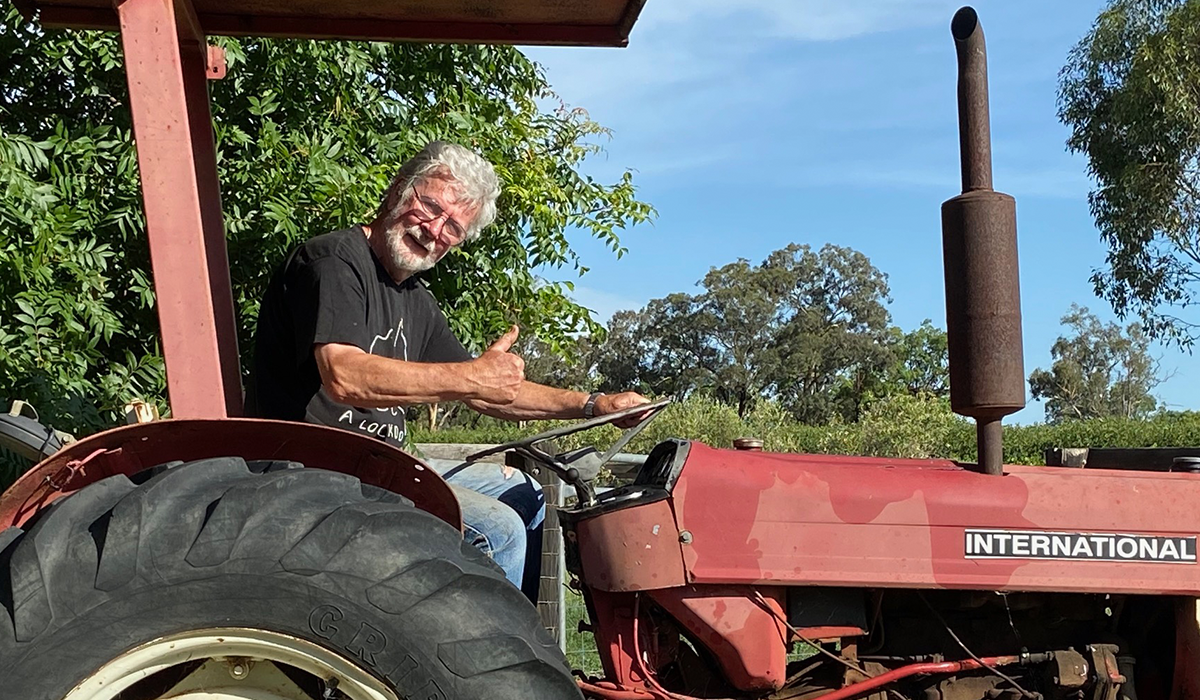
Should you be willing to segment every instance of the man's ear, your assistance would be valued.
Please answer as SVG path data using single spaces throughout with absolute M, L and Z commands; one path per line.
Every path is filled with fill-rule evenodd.
M 399 199 L 401 194 L 405 188 L 390 188 L 385 198 L 385 211 L 383 212 L 385 217 L 390 217 L 391 213 L 395 211 L 399 203 Z

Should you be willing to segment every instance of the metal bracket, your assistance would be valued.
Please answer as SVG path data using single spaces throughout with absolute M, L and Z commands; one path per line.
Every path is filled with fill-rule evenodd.
M 207 45 L 206 76 L 208 80 L 218 80 L 224 78 L 227 72 L 226 56 L 223 48 L 212 44 Z
M 1088 662 L 1082 654 L 1070 649 L 1053 652 L 1053 674 L 1052 682 L 1060 687 L 1072 689 L 1082 688 L 1087 684 L 1090 675 Z
M 1107 644 L 1088 645 L 1087 649 L 1092 657 L 1092 664 L 1096 679 L 1096 686 L 1093 693 L 1093 700 L 1117 700 L 1119 690 L 1122 684 L 1126 682 L 1126 678 L 1120 673 L 1116 656 L 1118 646 Z
M 138 398 L 133 400 L 126 404 L 124 408 L 126 421 L 127 424 L 142 423 L 154 421 L 160 418 L 157 406 L 142 399 Z

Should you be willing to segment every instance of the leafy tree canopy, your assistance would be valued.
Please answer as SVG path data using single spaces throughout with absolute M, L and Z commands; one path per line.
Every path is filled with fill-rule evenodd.
M 889 331 L 889 347 L 892 353 L 891 360 L 880 375 L 881 393 L 887 395 L 906 395 L 914 397 L 925 395 L 940 398 L 949 398 L 948 338 L 945 330 L 935 327 L 930 319 L 925 319 L 918 328 L 908 332 L 894 326 Z
M 757 266 L 744 259 L 712 270 L 701 281 L 699 294 L 677 293 L 652 301 L 641 311 L 616 313 L 596 363 L 602 378 L 601 389 L 614 390 L 631 386 L 655 393 L 680 395 L 704 394 L 732 406 L 744 417 L 761 398 L 774 398 L 804 422 L 824 423 L 836 416 L 854 420 L 864 394 L 844 389 L 848 384 L 861 389 L 856 377 L 880 371 L 890 355 L 886 345 L 888 288 L 886 278 L 861 252 L 828 244 L 816 252 L 806 245 L 791 245 L 773 253 Z
M 1033 398 L 1044 399 L 1047 422 L 1108 417 L 1131 419 L 1146 418 L 1158 408 L 1158 402 L 1151 392 L 1161 381 L 1158 364 L 1149 351 L 1149 340 L 1137 323 L 1124 328 L 1114 323 L 1103 323 L 1085 308 L 1074 305 L 1061 321 L 1070 329 L 1072 335 L 1059 337 L 1051 348 L 1052 364 L 1050 370 L 1038 368 L 1028 377 Z
M 773 386 L 783 404 L 801 421 L 818 425 L 836 417 L 848 421 L 857 420 L 870 394 L 874 376 L 885 366 L 890 356 L 886 342 L 890 317 L 885 305 L 890 302 L 887 276 L 872 265 L 865 254 L 849 248 L 826 244 L 817 253 L 805 246 L 793 245 L 771 254 L 763 266 L 775 272 L 784 295 L 783 319 L 775 344 L 780 355 L 779 374 Z
M 1060 76 L 1059 117 L 1071 130 L 1068 149 L 1086 154 L 1096 185 L 1088 200 L 1102 239 L 1108 245 L 1107 268 L 1093 272 L 1092 281 L 1098 295 L 1107 300 L 1121 318 L 1131 313 L 1141 319 L 1151 337 L 1167 339 L 1189 346 L 1200 329 L 1184 312 L 1196 303 L 1200 280 L 1200 14 L 1200 2 L 1177 0 L 1111 0 L 1086 36 L 1074 48 Z
M 522 357 L 525 363 L 525 375 L 528 380 L 552 386 L 588 392 L 592 391 L 595 383 L 595 341 L 604 334 L 600 333 L 593 335 L 582 335 L 570 338 L 556 350 L 547 342 L 535 337 L 520 337 L 513 350 Z
M 426 279 L 467 345 L 481 348 L 514 321 L 557 351 L 575 332 L 597 329 L 587 310 L 569 300 L 567 285 L 540 280 L 534 271 L 541 266 L 586 271 L 566 236 L 573 229 L 595 236 L 620 254 L 620 231 L 653 215 L 651 207 L 637 199 L 629 173 L 610 185 L 594 181 L 579 169 L 607 132 L 579 109 L 538 107 L 556 101 L 541 68 L 511 47 L 224 39 L 229 76 L 210 85 L 227 235 L 243 356 L 248 356 L 258 303 L 270 275 L 286 251 L 305 238 L 369 219 L 398 165 L 432 138 L 447 139 L 475 148 L 496 165 L 503 184 L 498 220 L 479 242 L 449 255 Z M 162 399 L 164 382 L 127 93 L 118 38 L 112 33 L 43 31 L 21 19 L 10 4 L 0 21 L 0 178 L 0 385 L 11 397 L 29 399 L 58 427 L 87 432 L 113 423 L 122 404 L 136 395 Z

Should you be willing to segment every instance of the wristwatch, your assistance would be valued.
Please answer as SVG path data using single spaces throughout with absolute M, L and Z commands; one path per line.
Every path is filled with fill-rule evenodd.
M 592 392 L 587 398 L 583 407 L 583 413 L 586 418 L 591 418 L 595 417 L 595 404 L 598 398 L 605 394 L 602 392 Z

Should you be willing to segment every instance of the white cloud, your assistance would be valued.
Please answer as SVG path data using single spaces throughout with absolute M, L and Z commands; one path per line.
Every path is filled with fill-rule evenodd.
M 732 3 L 727 0 L 650 0 L 633 30 L 627 49 L 587 48 L 526 48 L 526 53 L 548 68 L 551 84 L 571 103 L 589 105 L 602 99 L 636 107 L 640 101 L 661 99 L 663 91 L 676 94 L 701 89 L 716 90 L 734 88 L 748 81 L 761 86 L 774 80 L 795 87 L 796 78 L 811 80 L 823 77 L 806 71 L 817 66 L 824 74 L 846 72 L 836 66 L 809 63 L 784 66 L 763 57 L 781 46 L 811 42 L 829 42 L 937 24 L 947 24 L 959 0 L 742 0 Z M 765 71 L 772 73 L 770 81 L 760 74 Z
M 527 49 L 528 54 L 546 67 L 550 83 L 567 103 L 585 106 L 597 121 L 614 129 L 616 139 L 609 145 L 610 161 L 596 160 L 588 166 L 603 178 L 631 167 L 644 178 L 687 179 L 687 172 L 722 172 L 748 151 L 769 156 L 788 145 L 770 143 L 768 134 L 788 133 L 791 145 L 807 150 L 825 133 L 889 132 L 899 127 L 922 128 L 928 121 L 928 104 L 945 73 L 926 70 L 932 59 L 899 62 L 895 42 L 869 42 L 846 50 L 820 46 L 804 49 L 805 43 L 837 41 L 922 26 L 929 32 L 905 38 L 903 53 L 930 42 L 936 25 L 947 25 L 957 0 L 743 0 L 652 0 L 646 4 L 627 49 Z M 936 31 L 945 65 L 953 65 L 948 31 Z

